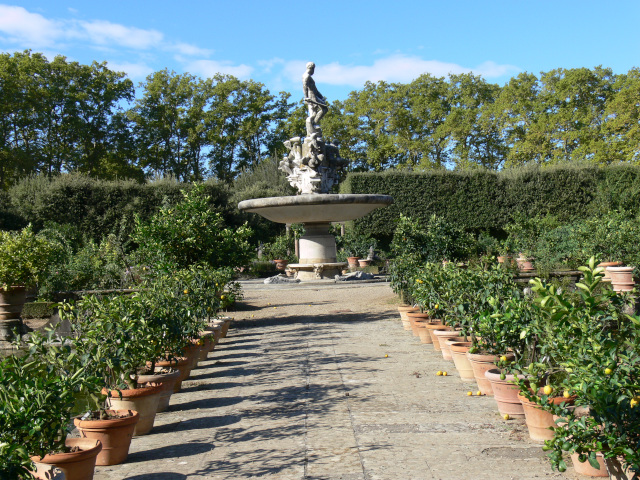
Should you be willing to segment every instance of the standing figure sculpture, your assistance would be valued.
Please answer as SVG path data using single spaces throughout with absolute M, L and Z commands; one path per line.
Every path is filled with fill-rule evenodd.
M 312 61 L 306 64 L 306 70 L 302 77 L 304 100 L 308 108 L 308 116 L 306 120 L 306 128 L 308 137 L 314 133 L 318 133 L 322 135 L 319 124 L 321 120 L 328 111 L 328 108 L 325 97 L 321 95 L 316 86 L 312 76 L 315 70 L 315 65 Z
M 327 99 L 318 90 L 312 77 L 315 71 L 315 65 L 312 61 L 306 64 L 306 70 L 302 78 L 304 99 L 308 109 L 308 116 L 306 120 L 306 136 L 302 142 L 300 137 L 295 137 L 283 143 L 289 152 L 280 163 L 280 169 L 286 173 L 290 184 L 298 189 L 299 193 L 304 194 L 329 193 L 333 185 L 338 182 L 338 170 L 344 168 L 349 162 L 340 157 L 337 144 L 324 142 L 320 121 L 328 111 Z

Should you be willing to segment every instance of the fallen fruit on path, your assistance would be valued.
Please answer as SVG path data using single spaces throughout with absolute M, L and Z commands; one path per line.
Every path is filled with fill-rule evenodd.
M 477 391 L 476 394 L 477 396 L 481 396 L 482 394 L 482 392 L 481 391 Z
M 437 371 L 436 374 L 438 376 L 442 376 L 443 374 L 443 372 L 441 371 Z
M 468 391 L 467 394 L 468 396 L 472 396 L 474 394 L 470 391 Z
M 385 358 L 388 358 L 388 354 L 385 354 Z
M 510 418 L 511 417 L 507 414 L 506 413 L 503 417 L 504 420 L 509 420 Z
M 448 375 L 446 371 L 445 370 L 442 374 L 443 376 L 447 376 Z

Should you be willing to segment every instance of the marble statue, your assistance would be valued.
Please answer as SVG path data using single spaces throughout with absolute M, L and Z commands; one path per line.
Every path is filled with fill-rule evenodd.
M 338 145 L 334 143 L 327 143 L 323 137 L 320 121 L 328 111 L 328 104 L 326 99 L 318 90 L 312 76 L 315 71 L 315 65 L 312 61 L 306 65 L 306 70 L 302 77 L 304 100 L 308 109 L 308 116 L 305 121 L 306 129 L 306 138 L 296 137 L 284 142 L 285 147 L 290 151 L 279 164 L 279 169 L 287 174 L 290 184 L 298 189 L 299 194 L 308 194 L 329 193 L 333 185 L 338 183 L 339 176 L 338 171 L 348 165 L 348 161 L 340 157 Z

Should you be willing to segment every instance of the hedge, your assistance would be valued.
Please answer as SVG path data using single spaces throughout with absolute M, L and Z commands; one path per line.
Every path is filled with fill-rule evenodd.
M 371 214 L 354 222 L 355 231 L 362 233 L 370 233 L 384 243 L 389 242 L 395 228 L 395 223 L 401 214 L 424 220 L 434 214 L 459 224 L 467 231 L 477 233 L 485 230 L 498 237 L 504 236 L 504 226 L 512 221 L 515 211 L 531 215 L 554 215 L 562 222 L 567 222 L 604 212 L 623 209 L 632 212 L 640 212 L 640 166 L 617 165 L 604 167 L 587 167 L 565 166 L 540 168 L 529 167 L 498 172 L 485 170 L 416 172 L 390 171 L 379 173 L 350 173 L 341 186 L 340 193 L 373 194 L 387 194 L 394 197 L 394 205 L 376 210 Z
M 174 202 L 182 197 L 180 190 L 190 188 L 190 185 L 171 180 L 163 180 L 146 183 L 138 183 L 129 180 L 115 181 L 98 180 L 81 174 L 65 174 L 51 177 L 38 176 L 27 178 L 10 188 L 4 196 L 4 203 L 0 209 L 0 229 L 18 229 L 31 222 L 36 231 L 44 227 L 47 222 L 75 225 L 82 232 L 97 241 L 112 232 L 126 238 L 134 225 L 133 219 L 136 212 L 144 219 L 149 218 L 165 201 Z M 227 224 L 232 226 L 241 224 L 244 220 L 238 211 L 229 204 L 229 190 L 225 185 L 214 182 L 206 182 L 206 192 L 211 198 L 211 208 L 222 213 Z

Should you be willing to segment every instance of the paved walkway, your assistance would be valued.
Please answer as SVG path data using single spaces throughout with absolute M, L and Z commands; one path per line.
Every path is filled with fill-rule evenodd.
M 387 284 L 267 286 L 250 282 L 245 288 L 245 299 L 233 315 L 237 321 L 228 336 L 174 396 L 169 411 L 158 415 L 151 434 L 133 439 L 128 462 L 119 466 L 96 468 L 95 480 L 269 479 L 304 480 L 346 480 L 577 479 L 571 468 L 564 474 L 552 471 L 539 445 L 529 440 L 525 425 L 519 420 L 504 421 L 499 415 L 492 397 L 467 397 L 468 385 L 460 381 L 452 364 L 447 363 L 431 346 L 423 345 L 400 325 L 394 296 Z M 436 370 L 447 370 L 451 376 L 435 377 Z

